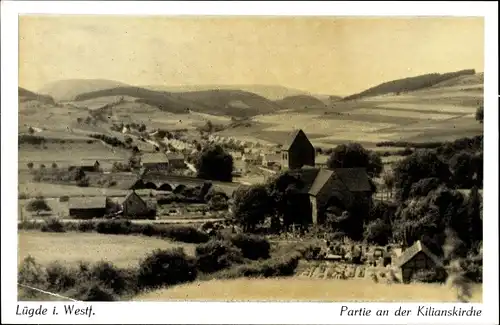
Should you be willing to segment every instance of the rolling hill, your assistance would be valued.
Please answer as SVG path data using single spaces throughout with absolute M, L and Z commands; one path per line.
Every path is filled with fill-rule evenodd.
M 104 97 L 111 98 L 114 96 L 125 96 L 129 98 L 134 98 L 135 102 L 157 107 L 163 111 L 180 114 L 191 111 L 208 114 L 217 115 L 222 115 L 234 117 L 246 117 L 274 112 L 282 108 L 275 103 L 265 98 L 255 94 L 238 90 L 216 90 L 189 92 L 172 93 L 147 89 L 138 87 L 115 87 L 117 88 L 106 89 L 76 95 L 74 101 L 87 101 Z
M 305 95 L 296 95 L 294 96 L 290 96 L 276 101 L 277 104 L 285 108 L 290 109 L 300 109 L 315 108 L 324 107 L 327 105 L 322 101 L 316 97 Z
M 144 88 L 161 91 L 174 92 L 191 92 L 215 90 L 232 90 L 236 89 L 247 92 L 254 93 L 258 95 L 274 101 L 282 99 L 286 97 L 298 95 L 312 95 L 306 91 L 275 85 L 200 85 L 178 86 L 171 86 L 151 85 L 149 86 L 144 86 Z
M 247 117 L 261 114 L 265 114 L 275 112 L 284 108 L 274 102 L 254 93 L 240 90 L 219 90 L 198 91 L 178 93 L 172 93 L 175 95 L 186 100 L 192 101 L 207 107 L 207 110 L 201 112 L 210 114 L 234 116 L 239 117 Z
M 33 101 L 37 101 L 42 103 L 45 104 L 54 104 L 54 100 L 51 96 L 38 94 L 38 93 L 33 92 L 21 87 L 18 87 L 18 90 L 19 102 Z
M 457 78 L 463 76 L 469 76 L 477 74 L 474 69 L 470 69 L 468 70 L 462 70 L 443 74 L 435 73 L 428 74 L 389 81 L 370 88 L 362 92 L 345 97 L 344 100 L 360 99 L 360 98 L 390 94 L 396 94 L 428 88 L 451 79 Z
M 49 83 L 42 87 L 39 92 L 49 95 L 58 101 L 70 101 L 75 99 L 75 97 L 81 94 L 91 92 L 112 88 L 129 86 L 124 83 L 112 80 L 100 79 L 70 79 L 68 80 L 61 80 Z
M 314 145 L 327 148 L 350 141 L 361 142 L 365 147 L 376 148 L 376 143 L 388 141 L 426 142 L 431 141 L 446 141 L 483 134 L 483 126 L 475 118 L 476 109 L 483 104 L 483 73 L 473 74 L 466 70 L 462 75 L 445 74 L 448 79 L 439 81 L 444 76 L 436 74 L 427 79 L 434 81 L 423 88 L 424 83 L 414 83 L 422 87 L 417 90 L 398 93 L 381 91 L 375 91 L 373 96 L 368 93 L 353 100 L 332 101 L 327 107 L 314 107 L 289 111 L 252 117 L 252 124 L 247 127 L 232 128 L 222 131 L 220 135 L 248 141 L 264 141 L 274 143 L 281 143 L 290 131 L 299 126 L 304 130 Z M 400 89 L 409 82 L 403 78 L 403 82 L 388 83 L 386 90 Z M 379 90 L 385 90 L 382 86 Z

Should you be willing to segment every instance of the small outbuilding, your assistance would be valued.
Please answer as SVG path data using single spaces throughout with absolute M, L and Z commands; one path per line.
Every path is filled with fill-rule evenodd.
M 134 219 L 153 219 L 156 215 L 156 206 L 155 202 L 147 202 L 142 198 L 134 191 L 133 191 L 127 195 L 122 204 L 123 216 L 127 218 Z
M 181 153 L 165 153 L 168 164 L 169 167 L 173 169 L 184 169 L 187 167 L 185 163 L 185 158 L 183 154 Z
M 68 202 L 69 208 L 69 216 L 78 219 L 84 219 L 101 218 L 105 215 L 106 211 L 106 197 L 71 197 Z
M 151 170 L 156 171 L 162 171 L 167 170 L 169 166 L 169 162 L 164 154 L 157 152 L 159 153 L 143 153 L 142 157 L 141 158 L 141 164 L 144 169 L 144 170 L 151 171 Z
M 445 278 L 445 269 L 441 260 L 433 253 L 419 240 L 410 247 L 404 251 L 397 262 L 396 266 L 401 269 L 402 275 L 402 279 L 404 283 L 409 283 L 416 272 L 434 270 L 440 277 Z

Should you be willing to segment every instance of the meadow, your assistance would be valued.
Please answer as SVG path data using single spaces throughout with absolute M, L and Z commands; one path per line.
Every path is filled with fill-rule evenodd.
M 370 280 L 343 280 L 327 279 L 329 280 L 293 277 L 291 278 L 253 279 L 215 280 L 185 284 L 167 289 L 163 289 L 142 294 L 135 297 L 132 301 L 174 301 L 178 300 L 205 301 L 277 301 L 360 302 L 456 302 L 456 290 L 443 285 L 418 283 L 410 284 L 389 284 L 375 283 Z M 473 295 L 470 302 L 482 302 L 482 286 L 478 285 L 473 288 Z
M 112 188 L 82 187 L 47 183 L 25 182 L 18 185 L 19 194 L 29 197 L 43 196 L 47 198 L 58 198 L 62 196 L 67 196 L 71 197 L 76 196 L 126 196 L 129 192 L 128 190 Z
M 35 231 L 24 231 L 20 230 L 18 234 L 18 264 L 29 255 L 35 258 L 37 262 L 43 265 L 57 260 L 69 264 L 76 264 L 80 261 L 92 262 L 98 262 L 104 260 L 112 263 L 119 267 L 133 267 L 137 266 L 139 261 L 155 249 L 166 249 L 178 247 L 183 247 L 187 255 L 194 255 L 195 244 L 180 243 L 168 240 L 144 236 L 122 235 L 113 235 L 93 233 L 79 233 L 75 232 L 59 233 L 50 233 Z

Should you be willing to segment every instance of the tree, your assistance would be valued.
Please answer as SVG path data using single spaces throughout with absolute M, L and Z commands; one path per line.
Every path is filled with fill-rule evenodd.
M 287 172 L 284 172 L 272 178 L 265 184 L 270 198 L 272 201 L 272 221 L 274 230 L 280 230 L 282 226 L 287 227 L 292 224 L 307 224 L 312 220 L 307 220 L 303 217 L 311 215 L 304 210 L 304 208 L 309 207 L 309 202 L 305 202 L 303 201 L 299 191 L 304 185 L 302 181 Z M 283 225 L 281 223 L 281 217 L 283 220 Z
M 264 185 L 254 185 L 247 188 L 240 188 L 234 193 L 233 216 L 237 223 L 243 227 L 244 231 L 254 231 L 258 225 L 262 224 L 267 216 L 272 212 L 272 202 Z
M 482 197 L 477 187 L 475 185 L 471 190 L 467 202 L 467 233 L 462 234 L 461 238 L 465 238 L 465 240 L 468 240 L 470 247 L 479 242 L 483 240 L 483 232 L 482 209 Z
M 472 168 L 475 172 L 473 184 L 479 188 L 483 188 L 483 177 L 484 179 L 483 170 L 483 153 L 481 149 L 481 152 L 480 152 L 473 157 L 472 162 Z
M 53 169 L 57 169 L 58 166 L 54 161 L 51 166 Z
M 478 171 L 476 170 L 477 166 L 474 162 L 474 156 L 468 152 L 462 151 L 452 157 L 449 162 L 451 170 L 453 174 L 453 183 L 459 188 L 470 188 L 474 182 L 474 178 Z
M 205 147 L 201 152 L 196 160 L 196 168 L 198 172 L 198 178 L 231 182 L 232 181 L 233 161 L 232 156 L 225 151 L 220 145 L 213 145 Z
M 33 162 L 29 162 L 28 164 L 27 162 L 27 166 L 30 170 L 33 169 L 34 165 Z
M 484 110 L 483 106 L 479 106 L 481 107 L 478 107 L 475 114 L 475 118 L 479 123 L 483 124 L 484 114 Z
M 414 153 L 411 155 L 398 162 L 394 169 L 395 186 L 397 198 L 401 201 L 406 200 L 409 196 L 413 184 L 424 178 L 436 178 L 445 184 L 449 184 L 451 177 L 451 173 L 448 166 L 434 151 L 428 150 L 423 150 Z
M 409 198 L 411 198 L 426 197 L 429 193 L 430 192 L 439 188 L 439 186 L 443 185 L 443 182 L 438 178 L 434 177 L 432 178 L 424 178 L 413 184 L 412 184 L 409 195 Z
M 133 140 L 130 136 L 126 136 L 125 139 L 125 143 L 130 146 L 132 144 Z
M 402 242 L 408 247 L 418 240 L 426 239 L 426 244 L 430 245 L 434 248 L 440 250 L 444 241 L 444 237 L 440 238 L 444 233 L 445 225 L 444 220 L 440 217 L 439 208 L 430 203 L 430 197 L 424 197 L 403 202 L 398 209 L 396 213 L 392 228 L 394 240 Z
M 80 117 L 77 118 L 77 123 L 80 124 L 83 122 L 83 119 Z
M 129 158 L 128 163 L 128 167 L 131 169 L 136 169 L 141 167 L 141 160 L 140 156 L 134 154 L 130 157 Z
M 367 242 L 374 243 L 380 245 L 386 245 L 392 236 L 392 230 L 390 224 L 386 220 L 380 219 L 376 219 L 365 225 L 363 237 Z
M 28 133 L 30 134 L 34 134 L 35 130 L 34 132 L 34 129 L 31 127 L 28 128 Z
M 362 168 L 366 168 L 368 174 L 372 177 L 377 177 L 381 173 L 383 166 L 380 156 L 375 152 L 367 150 L 359 143 L 348 143 L 339 145 L 333 149 L 330 157 L 327 162 L 327 166 L 330 168 L 353 168 L 357 167 Z
M 42 170 L 44 170 L 46 168 L 45 164 L 41 164 L 39 168 Z
M 385 186 L 389 192 L 390 193 L 390 197 L 392 197 L 393 193 L 394 185 L 395 181 L 394 178 L 394 174 L 391 172 L 385 171 L 382 176 L 382 179 Z

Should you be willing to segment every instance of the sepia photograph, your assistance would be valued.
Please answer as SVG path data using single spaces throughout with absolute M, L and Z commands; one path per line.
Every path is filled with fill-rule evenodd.
M 484 174 L 485 42 L 485 17 L 476 16 L 218 15 L 19 14 L 18 21 L 18 74 L 17 167 L 17 203 L 17 302 L 178 302 L 483 303 L 483 180 L 496 174 Z M 446 311 L 429 306 L 423 316 L 444 316 Z M 18 303 L 17 315 L 33 313 Z M 347 305 L 340 313 L 355 312 Z

